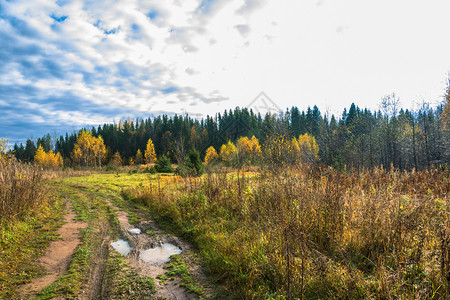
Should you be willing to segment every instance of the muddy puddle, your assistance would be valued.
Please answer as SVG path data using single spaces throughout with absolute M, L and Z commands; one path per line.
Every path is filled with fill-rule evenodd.
M 114 242 L 111 242 L 111 246 L 118 252 L 123 255 L 126 256 L 130 253 L 131 249 L 131 248 L 128 242 L 124 240 L 120 239 Z
M 182 250 L 178 247 L 174 245 L 169 243 L 164 243 L 166 244 L 163 244 L 159 247 L 152 248 L 141 252 L 139 258 L 143 261 L 152 264 L 156 265 L 160 265 L 170 261 L 170 256 L 172 255 L 176 255 L 181 254 Z

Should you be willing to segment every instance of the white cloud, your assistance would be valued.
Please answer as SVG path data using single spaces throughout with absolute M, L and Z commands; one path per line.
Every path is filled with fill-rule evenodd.
M 421 1 L 381 1 L 368 3 L 355 0 L 341 1 L 303 1 L 215 0 L 157 1 L 131 0 L 113 1 L 65 1 L 59 6 L 49 0 L 1 2 L 4 17 L 0 17 L 0 44 L 8 46 L 0 48 L 0 81 L 4 86 L 17 87 L 17 93 L 7 99 L 6 94 L 0 95 L 0 103 L 7 103 L 13 97 L 31 102 L 70 93 L 75 99 L 83 99 L 95 106 L 108 105 L 114 110 L 137 114 L 155 111 L 168 111 L 179 112 L 181 106 L 191 107 L 190 112 L 209 114 L 249 103 L 263 90 L 283 109 L 295 105 L 303 108 L 317 104 L 323 112 L 327 107 L 333 112 L 339 113 L 353 101 L 361 107 L 376 108 L 382 96 L 396 92 L 406 105 L 421 99 L 435 101 L 443 92 L 443 82 L 450 69 L 450 43 L 445 39 L 450 22 L 447 16 L 450 4 L 444 0 L 425 3 Z M 87 103 L 79 112 L 57 109 L 52 113 L 49 107 L 45 113 L 53 118 L 73 122 L 79 117 L 82 122 L 107 119 L 117 115 L 112 111 L 103 117 L 96 111 L 90 111 Z M 172 87 L 170 94 L 163 91 Z

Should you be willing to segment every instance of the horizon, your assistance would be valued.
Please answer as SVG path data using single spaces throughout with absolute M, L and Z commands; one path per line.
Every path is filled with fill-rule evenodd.
M 450 3 L 444 0 L 427 3 L 412 1 L 365 3 L 355 0 L 345 2 L 314 0 L 304 2 L 243 0 L 197 0 L 164 2 L 132 0 L 120 1 L 20 1 L 11 2 L 0 0 L 0 42 L 6 46 L 1 49 L 0 82 L 0 109 L 3 121 L 0 125 L 0 135 L 15 142 L 55 134 L 132 118 L 145 118 L 163 113 L 193 116 L 199 118 L 238 107 L 249 107 L 262 92 L 273 104 L 265 108 L 282 110 L 295 106 L 302 110 L 316 105 L 322 113 L 334 114 L 337 118 L 352 104 L 377 112 L 383 97 L 395 93 L 404 109 L 417 110 L 424 102 L 435 108 L 442 103 L 450 74 L 450 44 L 445 38 L 450 21 L 446 16 Z

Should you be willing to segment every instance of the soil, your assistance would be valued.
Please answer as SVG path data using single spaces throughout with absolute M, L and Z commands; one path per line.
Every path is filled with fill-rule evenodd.
M 88 226 L 85 222 L 75 220 L 76 215 L 72 210 L 69 203 L 68 212 L 64 218 L 64 225 L 57 230 L 61 240 L 52 241 L 44 256 L 40 258 L 38 262 L 45 270 L 47 274 L 41 277 L 35 279 L 30 283 L 23 286 L 19 291 L 20 299 L 28 299 L 36 296 L 37 292 L 56 281 L 67 269 L 71 261 L 72 256 L 80 242 L 79 234 L 79 230 Z
M 137 224 L 131 225 L 128 220 L 128 214 L 118 209 L 110 203 L 108 204 L 117 211 L 119 224 L 132 249 L 130 253 L 125 260 L 128 264 L 137 269 L 140 274 L 154 278 L 157 290 L 154 296 L 157 299 L 175 299 L 179 300 L 194 299 L 199 299 L 199 295 L 192 293 L 188 293 L 184 288 L 179 286 L 181 282 L 179 277 L 172 281 L 167 281 L 164 283 L 155 278 L 159 275 L 164 275 L 166 271 L 164 265 L 153 264 L 142 261 L 139 257 L 141 252 L 148 249 L 157 247 L 164 243 L 170 243 L 177 246 L 183 251 L 181 255 L 186 262 L 190 262 L 191 247 L 186 243 L 174 236 L 170 236 L 166 234 L 157 227 L 153 220 L 144 221 Z M 191 269 L 191 275 L 195 278 L 206 278 L 200 268 Z M 130 234 L 128 230 L 134 228 L 139 228 L 142 234 Z M 207 297 L 210 291 L 208 287 L 202 286 L 206 293 L 203 297 Z M 145 233 L 149 231 L 153 234 L 150 235 Z
M 172 299 L 183 300 L 200 298 L 198 294 L 188 292 L 185 288 L 180 287 L 181 279 L 176 277 L 172 280 L 161 281 L 155 278 L 159 275 L 164 275 L 166 271 L 163 264 L 152 264 L 141 260 L 139 256 L 142 251 L 160 246 L 165 243 L 170 243 L 182 249 L 181 257 L 189 267 L 191 275 L 204 291 L 203 298 L 212 298 L 214 288 L 208 284 L 207 278 L 204 274 L 198 260 L 195 256 L 190 245 L 178 238 L 167 234 L 158 228 L 153 220 L 146 214 L 141 216 L 144 221 L 133 225 L 129 223 L 128 213 L 117 208 L 110 201 L 106 201 L 117 213 L 122 233 L 122 237 L 129 242 L 132 250 L 124 260 L 140 274 L 154 279 L 157 291 L 152 297 L 156 299 Z M 45 255 L 39 259 L 39 263 L 45 270 L 47 274 L 34 280 L 30 283 L 23 286 L 19 292 L 19 299 L 28 299 L 36 297 L 37 293 L 54 282 L 65 273 L 71 261 L 72 256 L 80 242 L 79 229 L 87 227 L 87 223 L 74 220 L 76 216 L 68 202 L 67 213 L 64 218 L 65 224 L 57 231 L 61 239 L 51 243 Z M 78 299 L 84 300 L 93 299 L 98 299 L 102 296 L 103 279 L 105 272 L 109 251 L 115 251 L 111 245 L 112 240 L 109 231 L 108 225 L 104 224 L 98 230 L 102 243 L 95 254 L 95 258 L 90 267 L 90 274 L 85 289 L 80 292 Z M 128 230 L 134 228 L 141 229 L 141 234 L 131 234 Z

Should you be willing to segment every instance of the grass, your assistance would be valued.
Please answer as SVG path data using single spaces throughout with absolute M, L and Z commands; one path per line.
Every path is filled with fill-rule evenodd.
M 46 200 L 45 187 L 43 183 L 41 170 L 33 165 L 29 164 L 25 164 L 18 161 L 13 157 L 9 157 L 0 153 L 0 226 L 4 226 L 16 222 L 24 220 L 28 217 L 39 211 L 41 206 L 46 206 Z
M 156 291 L 155 282 L 149 277 L 140 275 L 122 260 L 122 256 L 113 252 L 110 252 L 107 265 L 103 287 L 102 299 L 146 299 L 151 297 Z
M 78 219 L 88 223 L 88 228 L 81 230 L 81 244 L 77 249 L 67 272 L 55 282 L 39 293 L 38 299 L 49 299 L 53 297 L 61 297 L 67 299 L 77 299 L 81 291 L 87 288 L 86 283 L 95 260 L 102 256 L 102 244 L 110 239 L 114 239 L 120 237 L 120 227 L 116 213 L 107 203 L 105 199 L 120 199 L 120 193 L 98 188 L 91 184 L 84 185 L 78 182 L 80 178 L 73 177 L 53 182 L 53 186 L 59 193 L 68 197 L 71 201 Z M 117 255 L 113 251 L 108 251 L 106 262 L 105 279 L 101 290 L 102 296 L 111 299 L 134 299 L 154 293 L 154 283 L 151 278 L 139 275 L 134 269 L 129 266 Z
M 196 284 L 192 277 L 188 267 L 185 262 L 180 255 L 173 255 L 169 258 L 171 258 L 171 262 L 165 267 L 168 271 L 166 273 L 167 276 L 164 276 L 165 280 L 169 278 L 174 278 L 174 276 L 179 276 L 182 282 L 179 286 L 185 287 L 189 293 L 195 293 L 201 296 L 204 292 L 203 289 Z
M 59 239 L 56 231 L 62 224 L 63 199 L 56 197 L 49 197 L 41 207 L 25 218 L 7 225 L 3 225 L 0 231 L 0 299 L 4 299 L 13 298 L 16 294 L 17 287 L 21 284 L 30 282 L 32 279 L 44 274 L 44 270 L 37 263 L 38 258 L 44 254 L 47 247 L 52 240 Z
M 275 173 L 263 170 L 246 174 L 223 172 L 209 173 L 200 178 L 180 178 L 174 175 L 126 174 L 98 174 L 84 177 L 66 178 L 56 184 L 71 200 L 79 218 L 91 224 L 82 245 L 95 245 L 95 236 L 90 234 L 99 228 L 97 219 L 109 224 L 110 228 L 117 228 L 118 224 L 113 212 L 108 209 L 104 199 L 109 199 L 118 207 L 125 210 L 138 220 L 139 214 L 132 214 L 136 210 L 148 209 L 159 222 L 180 233 L 194 242 L 210 272 L 238 298 L 292 299 L 296 298 L 313 299 L 336 298 L 359 299 L 363 298 L 372 299 L 412 298 L 445 299 L 449 297 L 450 247 L 450 234 L 449 173 L 432 171 L 406 173 L 379 168 L 371 171 L 341 173 L 331 169 L 304 166 L 297 168 L 286 168 Z M 125 291 L 132 286 L 133 270 L 118 275 L 117 268 L 123 264 L 118 258 L 108 257 L 109 280 L 118 286 L 111 291 L 111 297 L 133 297 Z M 70 298 L 75 296 L 85 279 L 85 270 L 77 273 L 75 284 L 65 288 L 53 288 L 53 294 Z M 166 281 L 175 276 L 188 277 L 187 266 L 175 256 L 167 272 L 161 280 Z M 89 266 L 89 253 L 95 253 L 95 246 L 79 253 Z M 137 280 L 150 294 L 151 284 L 146 278 Z M 182 283 L 189 288 L 189 281 Z M 79 261 L 80 268 L 86 263 Z
M 261 176 L 231 176 L 226 173 L 209 174 L 200 179 L 187 181 L 182 184 L 172 184 L 170 189 L 152 185 L 126 190 L 129 197 L 148 205 L 153 214 L 175 226 L 196 243 L 208 268 L 240 298 L 366 298 L 382 299 L 397 298 L 424 298 L 445 299 L 449 294 L 449 260 L 448 256 L 450 232 L 449 174 L 432 171 L 407 173 L 381 169 L 357 173 L 340 173 L 331 169 L 318 169 L 305 166 L 300 168 L 284 169 L 275 173 L 262 171 Z

